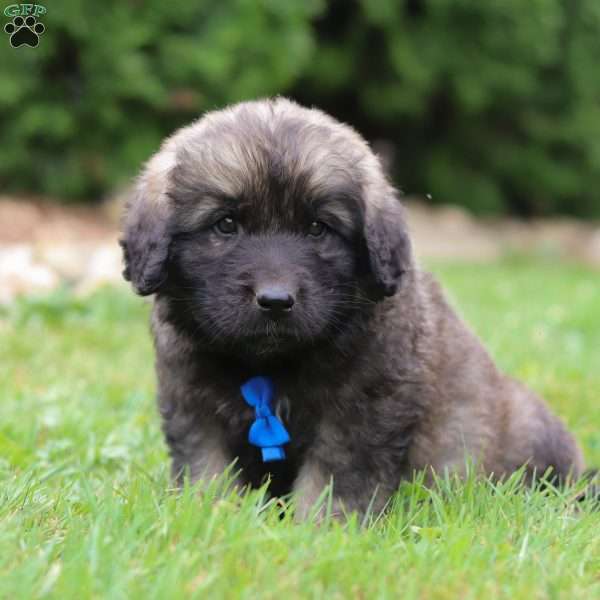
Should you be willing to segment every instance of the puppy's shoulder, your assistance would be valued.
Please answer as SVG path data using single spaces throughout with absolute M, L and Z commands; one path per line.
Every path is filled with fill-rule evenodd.
M 448 298 L 446 293 L 442 285 L 435 275 L 428 271 L 419 269 L 415 269 L 413 277 L 416 300 L 421 307 L 432 328 L 435 329 L 454 322 L 460 321 L 459 317 Z
M 459 373 L 465 368 L 473 368 L 481 373 L 485 377 L 495 376 L 496 370 L 493 361 L 477 335 L 462 317 L 448 298 L 447 294 L 440 282 L 433 274 L 425 271 L 419 271 L 417 276 L 419 293 L 428 324 L 426 344 L 429 346 L 430 354 L 439 360 L 438 368 L 444 365 L 444 371 L 448 369 L 453 373 Z

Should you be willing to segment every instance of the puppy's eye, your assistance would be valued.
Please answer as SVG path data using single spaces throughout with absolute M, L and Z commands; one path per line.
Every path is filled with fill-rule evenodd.
M 322 236 L 325 232 L 327 228 L 325 224 L 321 222 L 317 221 L 313 221 L 310 225 L 308 229 L 308 235 L 314 237 L 318 237 Z
M 233 234 L 237 232 L 237 224 L 235 220 L 231 217 L 225 217 L 218 221 L 214 226 L 217 231 L 222 234 L 229 235 Z

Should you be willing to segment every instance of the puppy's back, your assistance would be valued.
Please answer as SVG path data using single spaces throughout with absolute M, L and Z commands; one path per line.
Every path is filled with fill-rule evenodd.
M 412 459 L 418 469 L 429 465 L 439 472 L 447 468 L 460 471 L 464 469 L 466 456 L 473 457 L 485 472 L 499 477 L 509 474 L 525 464 L 531 474 L 543 475 L 550 466 L 558 478 L 563 480 L 570 476 L 579 477 L 584 467 L 581 450 L 558 418 L 552 415 L 544 401 L 526 386 L 498 371 L 492 359 L 478 338 L 451 307 L 437 281 L 430 274 L 422 273 L 419 282 L 430 315 L 427 354 L 430 373 L 434 375 L 437 395 L 434 408 L 418 434 Z

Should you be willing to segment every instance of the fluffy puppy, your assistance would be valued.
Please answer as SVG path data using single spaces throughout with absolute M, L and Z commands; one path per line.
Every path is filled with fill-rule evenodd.
M 410 478 L 417 469 L 462 471 L 469 456 L 484 474 L 504 477 L 525 464 L 530 477 L 551 467 L 559 479 L 580 476 L 583 461 L 577 443 L 534 393 L 499 372 L 480 342 L 450 308 L 434 278 L 416 267 L 400 200 L 367 144 L 354 130 L 319 111 L 280 98 L 239 104 L 207 115 L 171 136 L 144 168 L 124 218 L 125 276 L 140 295 L 154 294 L 152 324 L 156 353 L 159 406 L 176 480 L 188 471 L 193 481 L 218 476 L 236 458 L 240 484 L 258 485 L 269 475 L 273 494 L 296 493 L 299 516 L 305 515 L 331 480 L 335 507 L 351 511 L 382 508 L 403 478 Z M 255 411 L 243 400 L 239 386 L 256 375 L 270 376 L 275 388 L 274 409 L 290 434 L 286 460 L 263 463 L 259 449 L 249 444 L 248 433 Z

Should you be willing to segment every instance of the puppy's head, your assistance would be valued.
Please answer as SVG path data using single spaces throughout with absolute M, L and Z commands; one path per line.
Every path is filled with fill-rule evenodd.
M 243 103 L 208 115 L 176 133 L 146 165 L 125 215 L 123 244 L 126 268 L 124 274 L 140 295 L 157 293 L 171 301 L 174 308 L 204 342 L 231 348 L 244 348 L 257 354 L 284 353 L 304 344 L 333 339 L 344 331 L 355 315 L 371 311 L 376 302 L 393 295 L 413 261 L 400 202 L 383 175 L 378 161 L 359 134 L 317 110 L 304 108 L 284 99 Z

